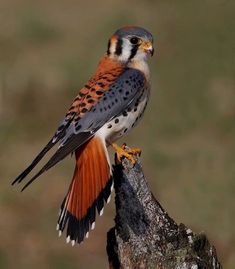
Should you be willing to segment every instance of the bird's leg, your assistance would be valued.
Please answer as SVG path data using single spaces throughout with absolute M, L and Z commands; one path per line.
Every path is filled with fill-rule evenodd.
M 117 156 L 117 159 L 120 163 L 123 158 L 126 158 L 131 161 L 133 165 L 137 162 L 135 158 L 134 159 L 134 155 L 139 155 L 141 154 L 141 150 L 138 148 L 128 148 L 125 143 L 121 146 L 121 147 L 114 143 L 111 143 L 112 146 L 116 152 Z

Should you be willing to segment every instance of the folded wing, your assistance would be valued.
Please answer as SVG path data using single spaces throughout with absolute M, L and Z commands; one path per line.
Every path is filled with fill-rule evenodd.
M 144 89 L 146 80 L 143 73 L 135 69 L 126 68 L 108 88 L 107 88 L 99 82 L 100 89 L 95 91 L 95 95 L 98 99 L 93 98 L 93 100 L 97 100 L 88 110 L 85 106 L 79 110 L 83 113 L 82 118 L 75 113 L 72 114 L 63 121 L 62 126 L 59 127 L 56 134 L 34 160 L 27 169 L 20 174 L 13 183 L 14 185 L 16 182 L 20 183 L 32 170 L 50 149 L 58 142 L 60 142 L 59 148 L 49 160 L 35 176 L 29 180 L 29 181 L 24 187 L 24 189 L 43 173 L 65 158 L 66 156 L 80 147 L 95 135 L 96 131 L 113 118 L 120 114 L 130 105 L 137 100 Z M 84 100 L 90 92 L 88 91 L 83 97 Z M 93 87 L 89 86 L 91 92 Z

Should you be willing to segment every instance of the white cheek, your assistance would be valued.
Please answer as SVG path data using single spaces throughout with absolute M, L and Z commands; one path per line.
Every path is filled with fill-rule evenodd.
M 134 60 L 141 61 L 146 61 L 147 59 L 147 54 L 144 52 L 140 50 L 137 50 L 137 52 L 135 56 L 134 55 Z
M 117 58 L 121 61 L 125 61 L 124 62 L 128 60 L 131 54 L 131 51 L 132 47 L 128 40 L 124 39 L 123 41 L 122 48 L 122 54 Z

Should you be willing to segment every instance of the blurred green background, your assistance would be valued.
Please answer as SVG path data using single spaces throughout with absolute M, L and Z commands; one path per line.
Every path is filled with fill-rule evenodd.
M 205 231 L 211 241 L 216 247 L 220 259 L 225 268 L 235 268 L 235 76 L 235 40 L 234 35 L 235 19 L 235 0 L 190 0 L 172 1 L 168 0 L 90 1 L 56 1 L 0 0 L 0 177 L 1 181 L 0 194 L 0 268 L 44 268 L 72 269 L 77 268 L 107 268 L 106 245 L 106 232 L 113 225 L 114 211 L 113 202 L 105 208 L 105 215 L 98 219 L 95 230 L 84 244 L 73 248 L 65 243 L 65 238 L 58 239 L 55 229 L 59 207 L 66 192 L 73 172 L 74 160 L 69 158 L 43 176 L 23 194 L 10 186 L 11 181 L 21 172 L 48 140 L 63 117 L 73 98 L 95 69 L 99 59 L 106 50 L 108 37 L 118 28 L 125 25 L 138 25 L 149 29 L 154 35 L 156 53 L 150 62 L 152 78 L 152 95 L 146 114 L 141 124 L 124 139 L 129 145 L 141 147 L 143 151 L 142 160 L 144 169 L 154 194 L 168 212 L 178 223 L 182 222 L 196 232 Z

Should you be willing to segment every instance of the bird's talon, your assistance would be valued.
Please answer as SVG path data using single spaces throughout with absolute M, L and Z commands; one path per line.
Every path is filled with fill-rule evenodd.
M 127 151 L 127 152 L 132 155 L 136 155 L 140 156 L 141 152 L 141 149 L 137 148 L 132 148 Z
M 141 151 L 141 150 L 137 148 L 132 148 L 134 149 L 127 148 L 126 144 L 124 143 L 121 147 L 116 144 L 112 144 L 113 147 L 116 152 L 117 159 L 120 163 L 123 158 L 127 158 L 133 165 L 135 165 L 137 161 L 133 156 L 140 155 Z

